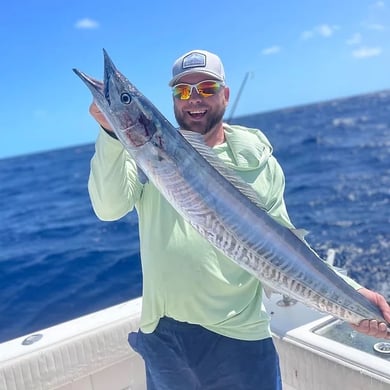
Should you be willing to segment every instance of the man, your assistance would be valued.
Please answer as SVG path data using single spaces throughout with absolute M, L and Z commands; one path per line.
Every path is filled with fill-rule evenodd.
M 272 390 L 281 389 L 281 384 L 278 357 L 272 342 L 268 316 L 262 303 L 263 290 L 259 281 L 215 249 L 188 224 L 178 214 L 150 183 L 142 184 L 138 178 L 135 163 L 117 140 L 108 123 L 93 103 L 89 110 L 102 127 L 96 145 L 96 152 L 91 162 L 89 185 L 90 196 L 96 214 L 103 220 L 117 220 L 136 207 L 139 218 L 140 241 L 143 275 L 143 302 L 140 331 L 129 335 L 129 341 L 132 347 L 141 354 L 145 362 L 148 389 L 186 390 L 199 389 L 253 389 Z M 215 54 L 200 49 L 185 54 L 175 61 L 170 83 L 173 93 L 174 113 L 180 128 L 203 134 L 206 143 L 229 166 L 255 189 L 263 206 L 272 218 L 288 228 L 293 228 L 284 203 L 284 176 L 281 168 L 272 154 L 272 147 L 266 137 L 258 130 L 224 124 L 223 117 L 229 101 L 229 94 L 222 62 Z M 382 296 L 365 289 L 348 279 L 351 284 L 381 308 L 386 319 L 390 322 L 390 309 Z M 386 326 L 375 321 L 363 321 L 357 330 L 380 337 L 386 336 Z

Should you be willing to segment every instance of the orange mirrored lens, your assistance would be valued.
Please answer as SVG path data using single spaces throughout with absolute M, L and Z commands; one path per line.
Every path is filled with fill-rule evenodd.
M 218 92 L 219 88 L 220 88 L 220 84 L 216 82 L 206 81 L 198 84 L 197 89 L 198 93 L 202 96 L 207 97 L 211 96 Z
M 190 97 L 192 88 L 191 85 L 184 84 L 180 84 L 178 85 L 173 87 L 173 94 L 176 98 L 180 98 L 182 100 L 188 100 Z
M 183 100 L 187 100 L 190 98 L 193 88 L 195 88 L 198 94 L 204 97 L 209 97 L 217 93 L 223 84 L 217 81 L 207 80 L 208 81 L 203 81 L 197 84 L 179 84 L 173 87 L 172 89 L 174 97 Z

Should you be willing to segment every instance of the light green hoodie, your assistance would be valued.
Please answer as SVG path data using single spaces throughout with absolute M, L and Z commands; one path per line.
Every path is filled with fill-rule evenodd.
M 141 320 L 141 330 L 146 333 L 153 332 L 162 316 L 166 316 L 182 321 L 197 324 L 222 335 L 243 340 L 259 340 L 270 336 L 269 319 L 262 302 L 263 291 L 260 281 L 219 252 L 203 238 L 176 212 L 151 183 L 143 185 L 138 181 L 136 164 L 118 141 L 101 131 L 96 144 L 96 152 L 91 162 L 91 172 L 89 182 L 89 191 L 93 207 L 98 217 L 103 220 L 117 220 L 136 207 L 139 218 L 139 230 L 143 277 L 143 302 Z M 271 217 L 288 228 L 293 228 L 286 209 L 283 197 L 285 183 L 282 170 L 272 153 L 272 147 L 263 133 L 256 129 L 224 125 L 226 142 L 213 148 L 216 154 L 256 190 L 263 205 Z

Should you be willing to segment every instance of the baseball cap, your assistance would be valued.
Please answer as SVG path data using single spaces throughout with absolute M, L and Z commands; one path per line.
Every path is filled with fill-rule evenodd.
M 171 86 L 175 85 L 180 78 L 186 75 L 194 73 L 202 73 L 223 82 L 225 81 L 225 74 L 223 64 L 218 56 L 210 52 L 203 50 L 192 50 L 178 58 L 174 63 L 172 70 L 172 75 L 173 77 L 168 84 Z

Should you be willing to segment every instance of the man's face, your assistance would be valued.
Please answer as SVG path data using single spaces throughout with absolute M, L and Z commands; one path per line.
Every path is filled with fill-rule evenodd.
M 221 123 L 229 100 L 229 89 L 226 87 L 221 87 L 216 94 L 208 97 L 204 97 L 198 94 L 195 88 L 193 88 L 190 98 L 187 100 L 183 100 L 173 97 L 174 105 L 174 112 L 177 122 L 181 129 L 188 130 L 204 134 L 209 133 L 217 124 Z M 176 84 L 182 83 L 191 84 L 196 84 L 202 81 L 213 79 L 211 77 L 203 74 L 190 74 L 182 77 Z

